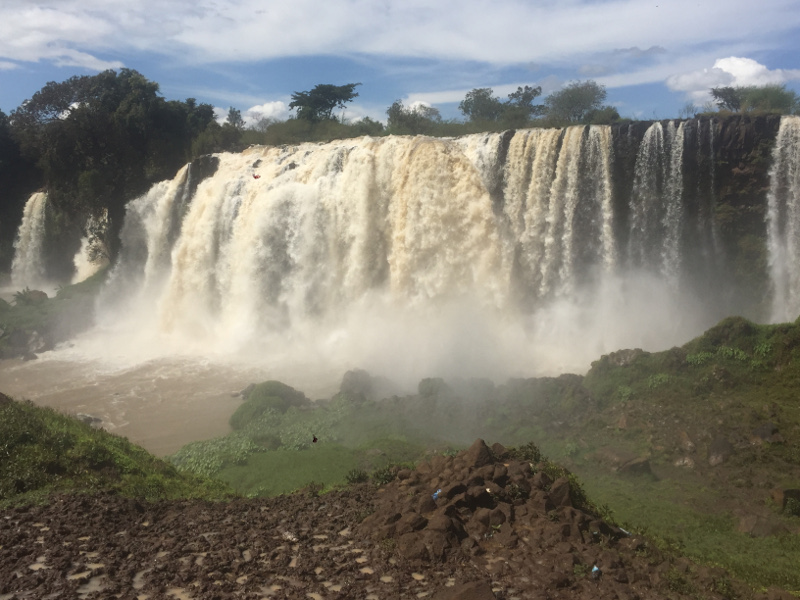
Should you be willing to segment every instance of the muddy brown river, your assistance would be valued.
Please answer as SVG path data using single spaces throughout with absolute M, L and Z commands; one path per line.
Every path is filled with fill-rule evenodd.
M 243 400 L 236 394 L 249 384 L 277 377 L 269 369 L 226 365 L 197 358 L 159 358 L 132 365 L 117 365 L 99 360 L 78 359 L 64 350 L 44 353 L 36 361 L 0 360 L 0 391 L 16 399 L 29 399 L 38 405 L 51 407 L 69 414 L 83 413 L 99 418 L 106 430 L 125 437 L 158 456 L 170 455 L 188 442 L 222 436 L 230 431 L 228 419 Z M 316 385 L 311 382 L 283 376 L 282 380 L 302 390 L 311 398 L 329 397 L 335 391 L 330 383 Z

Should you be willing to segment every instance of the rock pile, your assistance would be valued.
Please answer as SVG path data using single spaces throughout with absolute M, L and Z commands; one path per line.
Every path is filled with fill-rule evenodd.
M 299 493 L 275 498 L 214 503 L 192 500 L 146 503 L 109 494 L 59 497 L 44 506 L 5 509 L 0 514 L 0 600 L 65 599 L 229 599 L 368 600 L 429 598 L 433 600 L 593 599 L 632 600 L 703 597 L 716 600 L 734 592 L 739 599 L 755 598 L 751 591 L 727 577 L 721 569 L 696 567 L 684 559 L 669 559 L 645 541 L 601 520 L 568 475 L 559 478 L 550 464 L 478 440 L 466 451 L 452 457 L 437 456 L 413 469 L 397 469 L 394 481 L 380 487 L 367 483 L 321 495 Z M 767 600 L 783 600 L 782 592 L 772 590 Z

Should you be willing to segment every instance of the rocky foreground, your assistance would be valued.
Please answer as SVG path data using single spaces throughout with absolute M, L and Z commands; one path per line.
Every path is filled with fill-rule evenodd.
M 514 459 L 499 444 L 490 448 L 480 439 L 467 450 L 453 457 L 438 456 L 414 470 L 398 470 L 394 480 L 379 488 L 369 483 L 317 496 L 312 491 L 270 499 L 240 500 L 224 503 L 169 501 L 151 504 L 113 495 L 55 497 L 49 505 L 5 510 L 0 516 L 0 600 L 61 598 L 184 599 L 270 598 L 325 599 L 429 598 L 440 600 L 539 599 L 761 598 L 775 600 L 793 597 L 776 589 L 756 595 L 715 568 L 698 567 L 683 559 L 667 558 L 645 540 L 604 522 L 585 505 L 579 491 L 566 476 L 552 480 L 539 464 Z

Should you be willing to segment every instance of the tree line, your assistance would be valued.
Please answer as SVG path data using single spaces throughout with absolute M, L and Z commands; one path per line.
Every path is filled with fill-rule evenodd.
M 79 233 L 97 235 L 112 260 L 118 251 L 125 204 L 146 191 L 155 182 L 172 177 L 181 166 L 200 155 L 224 151 L 238 151 L 251 144 L 275 145 L 371 135 L 410 135 L 457 136 L 471 133 L 540 126 L 560 126 L 583 123 L 611 124 L 621 119 L 616 109 L 606 104 L 606 88 L 593 81 L 574 82 L 542 99 L 542 87 L 522 86 L 502 100 L 491 88 L 476 88 L 467 93 L 458 107 L 464 119 L 443 119 L 437 108 L 419 103 L 408 106 L 398 99 L 386 111 L 386 125 L 369 117 L 351 122 L 334 114 L 358 97 L 359 82 L 342 85 L 320 84 L 310 90 L 294 92 L 289 107 L 295 114 L 286 121 L 263 120 L 248 128 L 240 110 L 230 107 L 225 123 L 217 123 L 212 106 L 189 98 L 183 101 L 166 101 L 159 93 L 159 85 L 132 69 L 108 70 L 93 76 L 76 76 L 62 82 L 49 82 L 8 116 L 0 110 L 0 272 L 9 270 L 16 233 L 26 198 L 38 188 L 47 189 L 50 207 L 48 213 L 49 263 L 54 273 L 68 274 Z M 758 110 L 798 112 L 798 97 L 782 85 L 757 88 L 713 88 L 711 92 L 720 110 L 739 112 Z M 90 216 L 109 225 L 92 232 L 83 231 Z

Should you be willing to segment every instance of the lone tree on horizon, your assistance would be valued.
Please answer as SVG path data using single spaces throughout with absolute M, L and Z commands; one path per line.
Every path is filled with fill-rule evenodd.
M 318 84 L 311 91 L 293 92 L 292 101 L 289 105 L 289 109 L 297 109 L 297 118 L 315 122 L 333 119 L 332 113 L 335 108 L 344 108 L 346 103 L 350 102 L 359 95 L 353 90 L 362 83 L 351 83 L 340 86 L 329 84 Z

